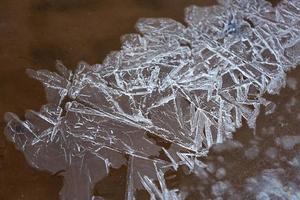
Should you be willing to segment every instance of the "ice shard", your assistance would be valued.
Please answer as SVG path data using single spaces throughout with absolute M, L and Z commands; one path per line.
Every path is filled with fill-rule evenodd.
M 130 200 L 135 199 L 135 192 L 142 189 L 147 190 L 151 198 L 165 200 L 184 199 L 184 194 L 178 190 L 168 189 L 165 183 L 164 174 L 168 169 L 177 170 L 179 166 L 185 165 L 191 172 L 196 167 L 200 168 L 206 165 L 200 158 L 206 155 L 212 145 L 231 139 L 236 129 L 242 126 L 242 120 L 246 121 L 249 127 L 255 128 L 255 121 L 262 106 L 270 107 L 269 111 L 274 110 L 274 105 L 262 97 L 264 93 L 276 94 L 285 84 L 285 73 L 300 62 L 300 2 L 296 0 L 284 0 L 275 7 L 265 0 L 218 0 L 219 4 L 208 7 L 189 6 L 185 11 L 185 25 L 168 18 L 141 19 L 136 23 L 137 34 L 129 34 L 122 37 L 122 46 L 120 51 L 110 53 L 101 64 L 91 65 L 81 62 L 75 71 L 70 71 L 61 63 L 57 63 L 57 72 L 27 70 L 29 76 L 41 81 L 45 88 L 48 102 L 39 112 L 27 111 L 23 122 L 14 114 L 8 112 L 5 116 L 7 123 L 5 134 L 24 154 L 29 164 L 35 168 L 55 173 L 61 171 L 65 179 L 60 195 L 61 200 L 85 200 L 94 199 L 91 191 L 95 183 L 107 175 L 110 169 L 126 165 L 128 169 L 127 188 L 124 198 Z M 215 190 L 224 185 L 220 184 L 215 186 Z

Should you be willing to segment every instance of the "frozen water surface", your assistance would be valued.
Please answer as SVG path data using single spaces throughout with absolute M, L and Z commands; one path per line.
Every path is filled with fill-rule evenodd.
M 208 173 L 216 174 L 218 181 L 211 184 L 211 194 L 217 199 L 225 195 L 236 195 L 229 180 L 222 180 L 227 175 L 225 167 L 216 169 L 213 165 L 203 161 L 212 145 L 226 141 L 223 146 L 216 145 L 214 152 L 244 148 L 241 144 L 230 140 L 236 129 L 242 126 L 242 121 L 246 122 L 250 128 L 255 128 L 256 120 L 262 106 L 266 107 L 266 112 L 271 113 L 275 108 L 271 102 L 262 97 L 264 93 L 277 94 L 281 87 L 285 86 L 286 72 L 297 65 L 300 60 L 300 2 L 296 0 L 284 0 L 275 7 L 263 0 L 219 0 L 219 5 L 208 7 L 189 6 L 185 11 L 185 25 L 168 18 L 154 19 L 140 19 L 136 25 L 138 34 L 129 34 L 122 37 L 122 47 L 120 51 L 110 53 L 101 64 L 91 66 L 85 63 L 80 63 L 75 71 L 69 71 L 62 63 L 57 64 L 57 73 L 44 70 L 27 70 L 29 76 L 41 81 L 45 87 L 48 103 L 38 112 L 30 110 L 26 112 L 25 121 L 21 121 L 14 113 L 6 113 L 7 127 L 5 133 L 8 139 L 14 142 L 17 148 L 24 152 L 26 159 L 33 167 L 55 173 L 61 172 L 64 177 L 64 184 L 59 197 L 64 200 L 84 200 L 100 198 L 93 196 L 92 189 L 97 182 L 107 176 L 112 168 L 119 168 L 123 165 L 127 165 L 127 187 L 124 199 L 135 199 L 135 195 L 138 190 L 147 190 L 151 199 L 165 200 L 184 199 L 189 195 L 182 188 L 168 188 L 164 174 L 169 171 L 175 171 L 184 166 L 187 173 L 209 177 Z M 272 199 L 272 196 L 285 198 L 290 194 L 280 190 L 283 183 L 276 179 L 282 172 L 278 168 L 277 171 L 267 171 L 248 180 L 244 191 L 259 190 L 256 199 Z M 299 143 L 299 136 L 286 136 L 277 139 L 278 144 L 289 150 Z M 251 160 L 260 155 L 260 149 L 253 144 L 244 154 Z M 294 189 L 298 187 L 293 181 L 287 187 L 294 192 L 291 199 L 299 199 L 299 192 Z M 270 149 L 265 154 L 272 158 L 277 157 L 276 150 Z M 297 81 L 290 79 L 288 83 L 290 88 L 296 88 Z M 299 166 L 299 158 L 295 157 L 291 162 L 295 166 Z M 267 186 L 255 189 L 261 183 Z

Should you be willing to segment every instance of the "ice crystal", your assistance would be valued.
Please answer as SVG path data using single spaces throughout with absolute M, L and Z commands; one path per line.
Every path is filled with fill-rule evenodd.
M 23 122 L 14 114 L 8 112 L 5 116 L 7 122 L 6 137 L 15 143 L 17 148 L 24 152 L 28 162 L 34 167 L 55 173 L 63 170 L 64 184 L 59 198 L 69 200 L 74 199 L 83 200 L 97 198 L 92 196 L 91 191 L 95 183 L 107 175 L 110 169 L 126 165 L 128 169 L 126 199 L 133 199 L 137 190 L 144 189 L 149 192 L 151 199 L 169 200 L 174 199 L 184 199 L 185 194 L 177 190 L 169 190 L 165 183 L 164 174 L 168 169 L 177 170 L 179 166 L 184 165 L 192 172 L 197 168 L 207 166 L 199 159 L 206 154 L 212 145 L 232 138 L 232 133 L 246 121 L 250 128 L 255 128 L 255 121 L 263 104 L 268 112 L 274 111 L 274 105 L 261 96 L 266 93 L 278 93 L 280 88 L 285 85 L 285 72 L 298 64 L 300 60 L 300 2 L 296 0 L 284 0 L 275 7 L 263 0 L 219 0 L 219 5 L 208 7 L 189 6 L 185 12 L 185 25 L 171 19 L 140 19 L 136 26 L 139 33 L 122 36 L 122 47 L 120 51 L 110 53 L 102 63 L 91 66 L 82 62 L 74 72 L 70 71 L 59 62 L 57 66 L 58 73 L 42 70 L 27 70 L 30 76 L 41 81 L 45 88 L 48 102 L 39 112 L 27 111 Z M 214 188 L 215 193 L 220 193 L 222 187 L 230 187 L 221 181 Z

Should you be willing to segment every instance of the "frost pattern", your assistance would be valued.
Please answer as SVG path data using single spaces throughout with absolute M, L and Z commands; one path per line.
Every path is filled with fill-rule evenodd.
M 285 83 L 285 72 L 298 64 L 300 60 L 300 2 L 296 0 L 284 0 L 274 8 L 271 4 L 263 0 L 219 0 L 219 5 L 208 7 L 189 6 L 185 12 L 185 25 L 170 19 L 140 19 L 136 26 L 139 33 L 126 35 L 121 38 L 123 44 L 121 50 L 109 54 L 101 65 L 97 64 L 92 66 L 82 62 L 73 73 L 60 63 L 57 64 L 58 73 L 42 70 L 27 70 L 30 76 L 42 82 L 46 91 L 48 103 L 37 112 L 31 110 L 26 112 L 25 121 L 21 121 L 15 114 L 8 113 L 4 116 L 7 122 L 6 135 L 25 155 L 28 162 L 34 167 L 56 173 L 61 171 L 65 179 L 60 195 L 61 200 L 77 200 L 96 199 L 91 193 L 94 184 L 109 173 L 110 168 L 118 168 L 126 164 L 128 169 L 126 199 L 135 199 L 135 191 L 142 189 L 147 190 L 151 198 L 165 200 L 184 199 L 184 194 L 178 190 L 168 190 L 163 174 L 168 170 L 177 170 L 179 166 L 184 165 L 192 172 L 207 165 L 199 159 L 206 155 L 212 145 L 232 138 L 232 133 L 242 125 L 242 120 L 246 121 L 249 127 L 255 128 L 255 121 L 261 106 L 266 106 L 266 112 L 274 111 L 274 105 L 261 96 L 266 93 L 276 94 Z M 216 185 L 217 192 L 224 185 Z

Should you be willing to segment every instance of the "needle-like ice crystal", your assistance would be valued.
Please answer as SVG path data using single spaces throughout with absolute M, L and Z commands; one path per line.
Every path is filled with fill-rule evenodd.
M 31 110 L 26 112 L 26 120 L 22 121 L 14 114 L 6 113 L 7 127 L 5 133 L 8 139 L 14 142 L 17 148 L 24 152 L 27 160 L 33 167 L 55 173 L 61 171 L 64 178 L 64 185 L 59 196 L 63 200 L 82 200 L 95 199 L 91 192 L 94 185 L 108 174 L 110 169 L 126 165 L 128 169 L 126 199 L 131 200 L 135 198 L 135 191 L 142 189 L 147 190 L 151 199 L 172 200 L 185 198 L 179 190 L 169 190 L 165 183 L 164 174 L 168 169 L 176 170 L 184 164 L 191 172 L 206 165 L 199 158 L 205 156 L 212 145 L 232 138 L 232 133 L 241 126 L 243 120 L 253 129 L 261 106 L 266 106 L 267 113 L 275 109 L 273 104 L 261 96 L 265 93 L 278 93 L 279 89 L 285 85 L 285 72 L 298 64 L 300 60 L 300 0 L 284 0 L 275 7 L 264 0 L 219 0 L 219 5 L 208 7 L 189 6 L 185 12 L 185 25 L 168 18 L 154 19 L 140 19 L 136 26 L 139 33 L 122 36 L 122 49 L 109 54 L 103 63 L 91 66 L 81 62 L 73 73 L 59 63 L 57 64 L 58 73 L 42 70 L 27 70 L 30 76 L 41 81 L 45 87 L 48 103 L 37 112 Z M 214 189 L 218 192 L 221 185 L 217 185 Z

